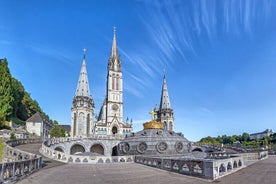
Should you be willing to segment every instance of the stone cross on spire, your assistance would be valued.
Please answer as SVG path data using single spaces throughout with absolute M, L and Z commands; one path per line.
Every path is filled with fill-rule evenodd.
M 86 66 L 86 60 L 85 56 L 86 54 L 86 50 L 85 48 L 83 49 L 84 53 L 83 61 L 82 65 L 79 78 L 77 87 L 75 96 L 85 96 L 90 97 L 90 92 L 88 80 L 88 76 Z
M 161 96 L 160 105 L 160 109 L 171 109 L 169 96 L 166 82 L 166 76 L 164 72 L 164 74 L 163 83 Z

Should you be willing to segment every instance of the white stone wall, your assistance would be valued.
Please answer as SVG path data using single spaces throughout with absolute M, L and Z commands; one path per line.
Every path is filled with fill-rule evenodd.
M 42 123 L 38 122 L 32 123 L 34 122 L 26 122 L 26 128 L 27 132 L 31 133 L 29 134 L 34 134 L 38 136 L 41 136 L 43 131 L 42 128 Z

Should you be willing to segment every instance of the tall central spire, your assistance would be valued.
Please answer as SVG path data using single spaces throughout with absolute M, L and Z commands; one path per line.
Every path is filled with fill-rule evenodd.
M 108 66 L 110 70 L 117 71 L 121 71 L 121 62 L 118 52 L 117 44 L 116 39 L 116 27 L 114 27 L 114 32 L 112 46 L 111 53 L 109 59 Z
M 90 92 L 88 80 L 88 76 L 86 66 L 86 50 L 84 47 L 83 51 L 84 51 L 83 61 L 81 69 L 79 78 L 77 87 L 76 91 L 75 96 L 83 96 L 90 97 Z
M 166 81 L 166 77 L 164 73 L 163 83 L 162 90 L 160 105 L 160 109 L 162 110 L 163 109 L 171 109 L 170 101 L 168 91 Z
M 114 25 L 114 30 L 113 41 L 112 46 L 111 57 L 117 57 L 118 55 L 117 45 L 116 38 L 116 28 Z

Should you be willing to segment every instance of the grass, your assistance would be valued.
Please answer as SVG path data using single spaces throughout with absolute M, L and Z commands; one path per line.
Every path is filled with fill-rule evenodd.
M 0 140 L 0 162 L 2 162 L 3 158 L 2 159 L 3 155 L 4 141 L 5 140 Z

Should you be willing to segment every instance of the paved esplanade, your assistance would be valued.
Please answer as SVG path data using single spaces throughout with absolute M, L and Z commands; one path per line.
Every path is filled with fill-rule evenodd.
M 56 161 L 48 162 L 48 166 L 33 174 L 18 183 L 23 184 L 27 184 L 31 183 L 36 184 L 60 184 L 81 183 L 94 184 L 103 183 L 107 184 L 111 183 L 126 184 L 133 184 L 148 183 L 153 184 L 157 183 L 164 184 L 180 184 L 206 184 L 210 183 L 233 184 L 272 184 L 276 183 L 276 156 L 269 156 L 269 158 L 265 160 L 256 163 L 235 173 L 214 181 L 210 181 L 161 170 L 138 164 L 97 164 L 93 165 L 63 164 L 58 164 Z M 24 145 L 18 146 L 19 149 L 37 152 L 39 148 L 40 144 L 34 144 L 32 145 Z

